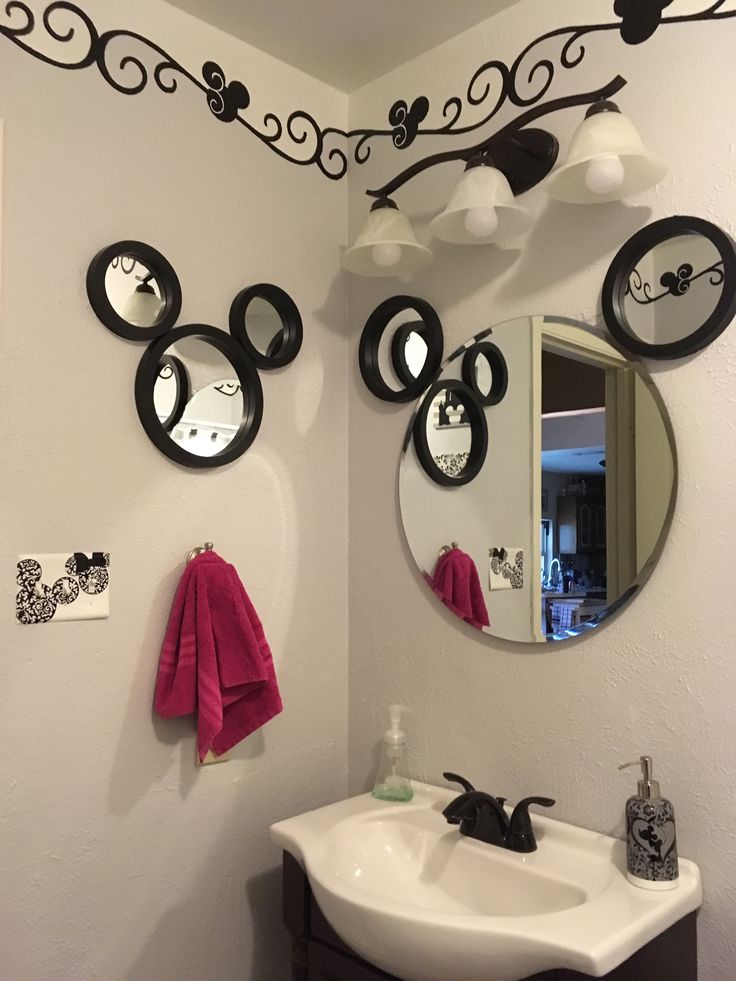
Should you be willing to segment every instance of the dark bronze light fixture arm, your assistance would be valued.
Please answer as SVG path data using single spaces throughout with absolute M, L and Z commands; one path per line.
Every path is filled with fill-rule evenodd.
M 531 123 L 540 118 L 563 109 L 591 104 L 603 100 L 609 99 L 621 90 L 628 82 L 621 76 L 616 76 L 610 83 L 594 91 L 563 97 L 534 106 L 501 128 L 482 142 L 471 146 L 435 154 L 416 162 L 380 188 L 366 190 L 367 195 L 375 198 L 388 197 L 414 177 L 436 165 L 457 160 L 467 161 L 480 153 L 488 152 L 492 155 L 495 148 L 509 146 L 536 158 L 538 177 L 530 181 L 522 181 L 520 187 L 512 187 L 516 194 L 528 189 L 544 177 L 556 160 L 557 150 L 556 139 L 547 133 L 548 143 L 538 151 L 532 146 L 525 144 L 523 131 Z M 541 135 L 545 131 L 537 130 L 533 132 Z

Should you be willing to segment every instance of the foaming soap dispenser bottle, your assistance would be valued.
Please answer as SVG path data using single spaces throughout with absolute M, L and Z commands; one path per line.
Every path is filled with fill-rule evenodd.
M 620 770 L 639 765 L 642 769 L 642 776 L 637 785 L 637 794 L 628 799 L 626 805 L 626 818 L 627 878 L 633 885 L 650 890 L 667 890 L 676 888 L 679 883 L 679 878 L 674 808 L 671 802 L 661 796 L 659 782 L 652 779 L 653 764 L 651 756 L 641 756 L 639 760 L 619 766 Z
M 396 704 L 389 706 L 390 727 L 384 734 L 384 743 L 372 793 L 375 798 L 395 802 L 407 802 L 413 799 L 413 790 L 408 774 L 405 733 L 400 728 L 402 711 L 410 711 L 401 705 Z

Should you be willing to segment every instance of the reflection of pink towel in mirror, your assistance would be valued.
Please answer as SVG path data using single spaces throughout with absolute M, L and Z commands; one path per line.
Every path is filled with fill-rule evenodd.
M 440 557 L 435 568 L 433 576 L 427 578 L 434 592 L 450 610 L 477 629 L 490 626 L 489 618 L 476 565 L 468 554 L 457 548 L 453 548 Z

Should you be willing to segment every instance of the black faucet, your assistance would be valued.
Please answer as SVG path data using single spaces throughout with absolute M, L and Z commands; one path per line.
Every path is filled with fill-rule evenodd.
M 442 775 L 446 780 L 459 783 L 464 789 L 464 793 L 452 801 L 442 812 L 449 824 L 459 824 L 461 834 L 493 845 L 524 853 L 533 852 L 537 847 L 528 808 L 531 803 L 551 808 L 555 803 L 553 799 L 537 796 L 525 798 L 516 805 L 510 819 L 503 806 L 506 799 L 475 790 L 467 780 L 454 773 L 447 772 Z

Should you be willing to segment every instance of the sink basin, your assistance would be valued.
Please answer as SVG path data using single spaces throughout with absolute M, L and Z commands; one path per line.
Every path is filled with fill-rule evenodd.
M 533 821 L 539 848 L 535 853 L 522 855 L 464 837 L 446 823 L 440 812 L 458 793 L 415 782 L 415 797 L 409 804 L 390 804 L 364 794 L 272 825 L 272 840 L 298 860 L 307 873 L 315 899 L 332 927 L 350 948 L 374 965 L 407 981 L 515 981 L 543 971 L 564 968 L 601 978 L 700 904 L 702 895 L 699 870 L 692 862 L 680 859 L 680 885 L 670 892 L 650 892 L 631 885 L 625 876 L 625 847 L 622 841 L 534 814 Z

